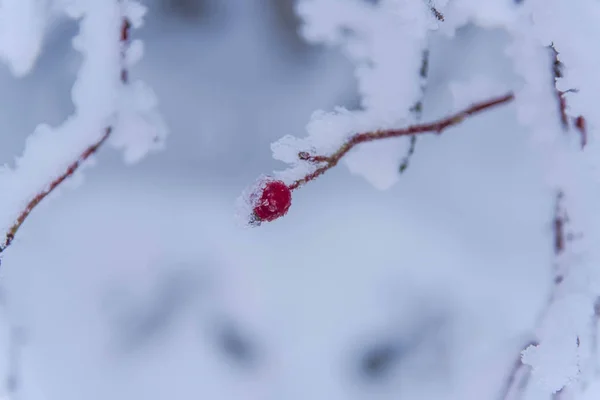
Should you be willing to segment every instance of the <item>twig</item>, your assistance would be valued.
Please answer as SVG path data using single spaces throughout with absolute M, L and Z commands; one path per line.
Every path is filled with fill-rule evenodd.
M 431 5 L 430 4 L 430 9 L 433 14 L 438 20 L 443 22 L 445 19 L 443 14 L 433 6 Z
M 550 47 L 552 54 L 552 65 L 553 79 L 552 84 L 556 95 L 559 111 L 560 122 L 563 130 L 568 131 L 572 122 L 581 135 L 581 145 L 583 149 L 587 141 L 585 122 L 584 117 L 580 116 L 570 121 L 567 112 L 567 104 L 564 96 L 566 92 L 572 92 L 576 90 L 563 91 L 559 91 L 556 87 L 557 80 L 563 76 L 563 71 L 564 66 L 558 58 L 558 53 L 552 44 Z M 568 214 L 563 205 L 564 193 L 560 190 L 556 195 L 556 202 L 553 220 L 553 248 L 556 259 L 565 252 L 567 241 L 576 237 L 565 230 L 568 223 Z M 532 374 L 530 368 L 521 362 L 521 350 L 517 358 L 517 362 L 511 371 L 504 387 L 501 392 L 500 400 L 508 400 L 511 393 L 517 396 L 521 397 L 526 386 L 515 388 L 515 381 L 514 376 L 522 370 L 528 375 Z M 549 297 L 537 323 L 536 332 L 541 324 L 546 318 L 554 303 L 558 292 L 565 278 L 564 272 L 557 268 L 554 273 L 553 284 Z M 552 400 L 559 400 L 563 398 L 568 391 L 565 387 L 550 396 Z M 592 346 L 594 352 L 596 347 L 597 338 L 592 337 Z M 580 347 L 580 339 L 578 335 L 577 339 L 577 347 Z M 526 345 L 522 350 L 526 349 L 530 345 Z
M 524 364 L 521 360 L 522 351 L 529 347 L 538 345 L 538 338 L 529 341 L 526 345 L 521 348 L 500 392 L 498 400 L 503 400 L 516 399 L 521 397 L 524 390 L 527 386 L 531 371 L 530 367 Z M 553 221 L 553 251 L 556 258 L 565 251 L 566 239 L 568 236 L 565 231 L 566 224 L 568 221 L 563 205 L 564 194 L 559 191 L 556 195 L 556 200 Z M 538 319 L 535 330 L 538 331 L 541 324 L 545 319 L 555 301 L 557 291 L 564 279 L 563 273 L 556 268 L 553 280 L 553 287 L 547 302 Z M 519 381 L 516 376 L 522 377 Z
M 109 137 L 112 129 L 111 127 L 107 127 L 102 137 L 95 143 L 87 148 L 76 161 L 69 165 L 67 169 L 44 190 L 36 195 L 27 205 L 18 217 L 14 224 L 10 228 L 8 232 L 5 236 L 5 240 L 0 247 L 0 254 L 7 249 L 11 244 L 14 239 L 17 232 L 27 218 L 36 206 L 53 191 L 68 178 L 73 175 L 76 170 L 80 167 L 82 163 L 98 150 L 98 149 Z
M 422 53 L 422 60 L 419 74 L 421 81 L 421 95 L 419 99 L 411 109 L 416 122 L 420 122 L 423 109 L 423 98 L 425 94 L 427 80 L 429 69 L 429 52 L 426 48 Z M 417 135 L 412 135 L 410 139 L 409 148 L 402 160 L 399 167 L 399 172 L 401 173 L 405 172 L 415 151 L 417 140 Z
M 446 129 L 462 122 L 466 119 L 481 112 L 502 104 L 508 103 L 514 99 L 513 93 L 509 93 L 499 97 L 473 104 L 473 105 L 457 113 L 436 121 L 430 123 L 413 125 L 402 129 L 394 129 L 380 130 L 356 134 L 349 139 L 335 152 L 329 156 L 313 155 L 305 151 L 298 154 L 299 159 L 322 165 L 312 172 L 288 186 L 290 190 L 294 190 L 324 174 L 327 171 L 337 165 L 340 160 L 353 148 L 359 144 L 379 140 L 398 137 L 422 134 L 431 132 L 440 134 Z
M 399 171 L 400 173 L 404 173 L 408 167 L 410 163 L 410 161 L 416 149 L 417 137 L 416 135 L 412 135 L 410 138 L 409 148 L 401 163 L 399 167 Z
M 527 386 L 530 376 L 530 370 L 521 360 L 520 352 L 519 355 L 514 362 L 512 367 L 507 377 L 498 397 L 499 400 L 507 400 L 512 398 L 523 390 Z M 521 349 L 524 349 L 532 345 L 534 346 L 538 344 L 536 341 L 530 341 Z
M 558 257 L 565 251 L 567 242 L 573 235 L 566 233 L 566 225 L 568 222 L 568 215 L 563 205 L 564 193 L 560 190 L 556 195 L 556 202 L 553 220 L 553 248 L 555 257 Z M 521 358 L 522 351 L 531 345 L 536 345 L 532 342 L 522 348 L 518 355 L 514 365 L 509 374 L 499 396 L 499 400 L 508 400 L 514 398 L 520 398 L 527 385 L 522 385 L 516 386 L 516 375 L 522 374 L 529 377 L 531 373 L 530 368 L 522 363 Z M 553 45 L 550 48 L 552 52 L 552 57 L 553 85 L 556 95 L 559 108 L 560 123 L 564 131 L 569 131 L 569 119 L 566 111 L 567 107 L 566 100 L 564 96 L 565 92 L 559 91 L 556 87 L 557 80 L 562 77 L 563 64 L 558 60 L 558 54 Z M 554 274 L 553 283 L 553 287 L 545 307 L 541 313 L 537 326 L 539 327 L 542 322 L 550 311 L 557 295 L 560 286 L 564 280 L 564 276 L 563 271 L 556 269 Z M 574 124 L 581 134 L 582 138 L 582 148 L 585 147 L 587 140 L 585 128 L 585 119 L 581 116 L 574 119 Z M 566 392 L 563 388 L 551 396 L 551 400 L 560 400 Z M 593 337 L 592 342 L 593 347 L 596 347 L 597 338 Z M 579 336 L 577 342 L 578 348 L 580 341 Z
M 85 149 L 75 161 L 69 165 L 65 171 L 60 176 L 56 178 L 43 190 L 36 195 L 29 202 L 6 233 L 3 241 L 0 245 L 0 254 L 4 252 L 12 243 L 17 233 L 30 214 L 36 207 L 41 202 L 67 179 L 72 176 L 87 159 L 98 151 L 98 150 L 107 140 L 110 136 L 113 130 L 112 125 L 105 128 L 101 138 Z M 121 43 L 121 62 L 120 79 L 122 84 L 128 84 L 128 70 L 126 66 L 125 60 L 127 48 L 129 43 L 131 24 L 127 17 L 123 15 L 119 35 L 119 39 Z M 117 0 L 121 3 L 123 0 Z
M 564 76 L 562 72 L 564 66 L 558 58 L 558 54 L 553 44 L 550 47 L 553 58 L 553 64 L 554 86 L 558 104 L 561 123 L 565 131 L 568 131 L 571 123 L 580 134 L 581 140 L 581 149 L 585 148 L 587 141 L 587 134 L 586 121 L 584 117 L 580 115 L 570 120 L 567 114 L 567 104 L 565 94 L 569 92 L 577 92 L 573 89 L 561 91 L 556 88 L 556 81 Z

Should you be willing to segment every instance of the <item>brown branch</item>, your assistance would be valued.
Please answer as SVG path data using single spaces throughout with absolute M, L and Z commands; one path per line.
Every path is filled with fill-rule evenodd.
M 561 91 L 556 88 L 556 83 L 558 79 L 563 77 L 562 71 L 564 67 L 563 63 L 558 58 L 559 53 L 555 49 L 554 45 L 550 45 L 553 58 L 553 72 L 554 80 L 553 84 L 558 105 L 560 118 L 562 126 L 565 131 L 569 130 L 571 123 L 579 133 L 581 138 L 581 149 L 585 148 L 587 141 L 587 131 L 585 118 L 581 115 L 574 118 L 569 119 L 567 112 L 568 105 L 565 96 L 566 93 L 571 92 L 576 92 L 577 90 L 572 89 L 565 91 Z
M 567 114 L 567 102 L 564 94 L 571 92 L 577 92 L 576 88 L 564 91 L 559 91 L 556 85 L 558 79 L 563 77 L 562 71 L 564 66 L 558 58 L 559 53 L 555 49 L 554 44 L 550 46 L 553 57 L 554 87 L 558 101 L 561 121 L 564 132 L 568 131 L 571 125 L 579 132 L 581 140 L 581 148 L 584 149 L 587 143 L 587 130 L 585 117 L 581 115 L 570 119 Z M 575 237 L 571 234 L 564 235 L 564 224 L 569 221 L 565 210 L 556 210 L 562 213 L 555 218 L 555 232 L 561 232 L 561 234 L 555 234 L 555 247 L 557 254 L 562 253 L 565 247 L 565 241 Z M 597 297 L 594 306 L 594 315 L 591 322 L 592 330 L 590 338 L 591 346 L 591 353 L 594 359 L 596 359 L 598 350 L 598 321 L 600 317 L 599 298 Z M 562 390 L 553 395 L 553 400 L 558 400 L 562 399 L 567 390 Z M 561 283 L 564 278 L 563 274 L 556 274 L 555 281 L 557 285 Z M 580 347 L 580 338 L 578 335 L 577 340 L 577 347 Z M 586 382 L 582 383 L 585 387 Z
M 498 400 L 506 400 L 520 398 L 524 390 L 527 386 L 531 371 L 530 367 L 522 363 L 521 358 L 522 351 L 529 347 L 538 345 L 538 338 L 531 340 L 521 348 L 500 392 Z M 564 252 L 566 245 L 566 241 L 569 236 L 566 232 L 566 226 L 568 219 L 562 203 L 563 203 L 564 194 L 559 191 L 556 195 L 556 200 L 552 224 L 553 240 L 553 253 L 557 257 Z M 558 269 L 554 271 L 553 286 L 547 302 L 538 319 L 537 325 L 535 331 L 539 330 L 541 323 L 546 317 L 553 305 L 557 290 L 564 280 L 562 273 Z M 522 379 L 516 380 L 518 375 L 522 376 Z
M 4 239 L 0 245 L 0 254 L 4 252 L 12 243 L 18 231 L 34 209 L 49 195 L 66 180 L 73 175 L 88 158 L 97 152 L 100 147 L 105 143 L 110 136 L 113 130 L 112 125 L 104 128 L 104 132 L 98 140 L 86 148 L 75 161 L 70 164 L 63 173 L 53 180 L 48 186 L 33 197 L 27 204 L 18 216 L 5 235 Z M 121 25 L 119 29 L 119 39 L 121 43 L 121 59 L 120 80 L 123 85 L 128 83 L 128 70 L 125 63 L 126 52 L 129 43 L 131 24 L 128 18 L 123 16 Z
M 443 14 L 433 6 L 430 6 L 430 9 L 432 13 L 435 17 L 438 20 L 443 22 L 445 19 Z
M 5 236 L 5 240 L 0 247 L 0 254 L 7 249 L 11 244 L 15 236 L 19 229 L 35 207 L 69 177 L 73 175 L 76 170 L 81 166 L 83 162 L 96 152 L 101 145 L 107 140 L 110 135 L 112 128 L 108 127 L 101 138 L 95 143 L 86 149 L 75 162 L 71 163 L 61 175 L 53 181 L 50 184 L 46 189 L 40 192 L 31 200 L 20 214 Z
M 558 58 L 558 53 L 555 48 L 554 45 L 550 45 L 550 48 L 552 55 L 553 86 L 555 90 L 555 94 L 557 98 L 558 105 L 560 118 L 563 129 L 568 130 L 568 117 L 566 113 L 567 104 L 564 96 L 564 92 L 560 91 L 556 88 L 556 81 L 563 76 L 562 69 L 563 71 L 564 66 Z
M 558 53 L 553 45 L 551 45 L 552 59 L 551 58 L 553 76 L 552 83 L 556 96 L 561 126 L 565 132 L 570 129 L 570 121 L 581 134 L 581 147 L 584 148 L 587 142 L 586 124 L 584 116 L 579 116 L 570 120 L 567 114 L 567 105 L 565 93 L 577 90 L 560 91 L 556 86 L 557 80 L 563 77 L 563 65 L 558 58 Z M 556 202 L 552 224 L 553 228 L 553 249 L 555 257 L 559 257 L 565 251 L 568 241 L 577 237 L 571 233 L 567 232 L 568 216 L 563 204 L 564 193 L 560 190 L 556 195 Z M 517 361 L 510 373 L 498 399 L 507 400 L 512 392 L 521 397 L 526 385 L 515 389 L 515 375 L 526 368 L 526 374 L 530 374 L 531 370 L 521 362 L 521 351 L 517 357 Z M 556 268 L 554 273 L 553 284 L 549 297 L 537 323 L 536 331 L 547 316 L 553 305 L 559 289 L 565 278 L 564 272 Z M 551 400 L 559 400 L 564 397 L 567 390 L 563 388 L 551 396 Z M 593 352 L 597 352 L 597 338 L 594 333 L 591 338 L 592 342 Z M 577 347 L 581 346 L 579 335 L 577 339 Z M 592 324 L 597 324 L 598 313 L 595 318 Z M 523 351 L 529 345 L 522 348 Z
M 567 221 L 567 217 L 562 205 L 562 201 L 564 196 L 563 192 L 558 192 L 556 196 L 555 212 L 553 220 L 554 253 L 557 256 L 563 253 L 565 249 L 565 225 Z
M 289 185 L 289 190 L 294 190 L 324 174 L 327 171 L 337 165 L 340 160 L 354 147 L 362 143 L 391 138 L 415 135 L 426 133 L 435 133 L 440 134 L 446 129 L 462 122 L 466 119 L 474 115 L 499 105 L 507 103 L 513 100 L 515 96 L 511 93 L 482 102 L 476 103 L 465 109 L 457 113 L 436 121 L 430 123 L 413 125 L 402 129 L 388 129 L 356 134 L 348 140 L 335 152 L 331 155 L 327 156 L 317 155 L 311 155 L 307 152 L 303 151 L 298 154 L 299 159 L 319 164 L 323 164 L 311 173 Z
M 575 128 L 579 131 L 581 138 L 581 147 L 583 150 L 587 144 L 587 139 L 588 141 L 586 122 L 585 117 L 584 117 L 580 115 L 574 119 L 574 124 Z
M 499 400 L 505 400 L 512 399 L 511 394 L 519 394 L 526 386 L 529 380 L 531 371 L 521 360 L 521 351 L 514 362 L 512 367 L 507 377 L 498 397 Z M 538 344 L 536 341 L 530 341 L 521 349 L 524 349 L 530 346 L 534 346 Z

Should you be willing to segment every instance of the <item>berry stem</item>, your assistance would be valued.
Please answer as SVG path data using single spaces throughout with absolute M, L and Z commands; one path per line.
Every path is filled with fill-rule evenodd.
M 310 155 L 310 153 L 303 151 L 298 153 L 299 159 L 319 164 L 324 164 L 302 178 L 295 181 L 288 186 L 290 190 L 294 190 L 315 179 L 322 175 L 328 170 L 336 166 L 341 159 L 353 148 L 359 144 L 378 140 L 433 132 L 434 133 L 440 134 L 446 129 L 462 122 L 469 117 L 496 106 L 510 102 L 514 99 L 514 93 L 509 93 L 502 96 L 476 103 L 465 109 L 442 119 L 428 123 L 414 125 L 400 129 L 391 129 L 374 131 L 355 134 L 351 137 L 335 152 L 329 156 L 317 155 Z

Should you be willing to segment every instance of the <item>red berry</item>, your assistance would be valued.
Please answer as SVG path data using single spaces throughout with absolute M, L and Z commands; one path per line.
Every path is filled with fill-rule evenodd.
M 259 187 L 261 187 L 262 192 L 256 202 L 253 210 L 256 218 L 260 221 L 272 221 L 286 214 L 291 204 L 291 191 L 284 182 L 277 180 L 269 180 Z

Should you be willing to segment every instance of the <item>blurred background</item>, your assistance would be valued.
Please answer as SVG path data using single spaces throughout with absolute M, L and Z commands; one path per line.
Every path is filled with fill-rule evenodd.
M 234 221 L 234 200 L 257 176 L 284 167 L 271 158 L 270 144 L 287 133 L 301 137 L 313 111 L 340 105 L 356 109 L 359 101 L 352 65 L 337 49 L 307 44 L 299 34 L 293 0 L 145 0 L 149 9 L 144 27 L 133 34 L 145 42 L 145 57 L 130 73 L 153 86 L 171 132 L 166 149 L 133 166 L 125 166 L 119 153 L 106 147 L 97 157 L 97 166 L 86 169 L 83 186 L 68 185 L 36 210 L 5 257 L 0 271 L 1 319 L 5 333 L 4 391 L 21 400 L 171 399 L 268 400 L 488 399 L 496 396 L 546 296 L 551 275 L 551 239 L 552 195 L 543 185 L 542 174 L 510 107 L 492 111 L 443 136 L 422 139 L 409 168 L 397 186 L 381 193 L 340 166 L 295 194 L 292 209 L 284 219 L 255 229 L 240 229 Z M 18 80 L 4 67 L 0 67 L 0 162 L 11 164 L 38 123 L 60 124 L 72 111 L 70 92 L 79 60 L 70 43 L 78 28 L 72 21 L 57 21 L 51 28 L 34 72 Z M 517 81 L 503 51 L 509 40 L 503 32 L 467 26 L 454 37 L 431 37 L 431 71 L 423 118 L 430 119 L 450 112 L 452 96 L 447 84 L 482 74 L 512 85 Z

